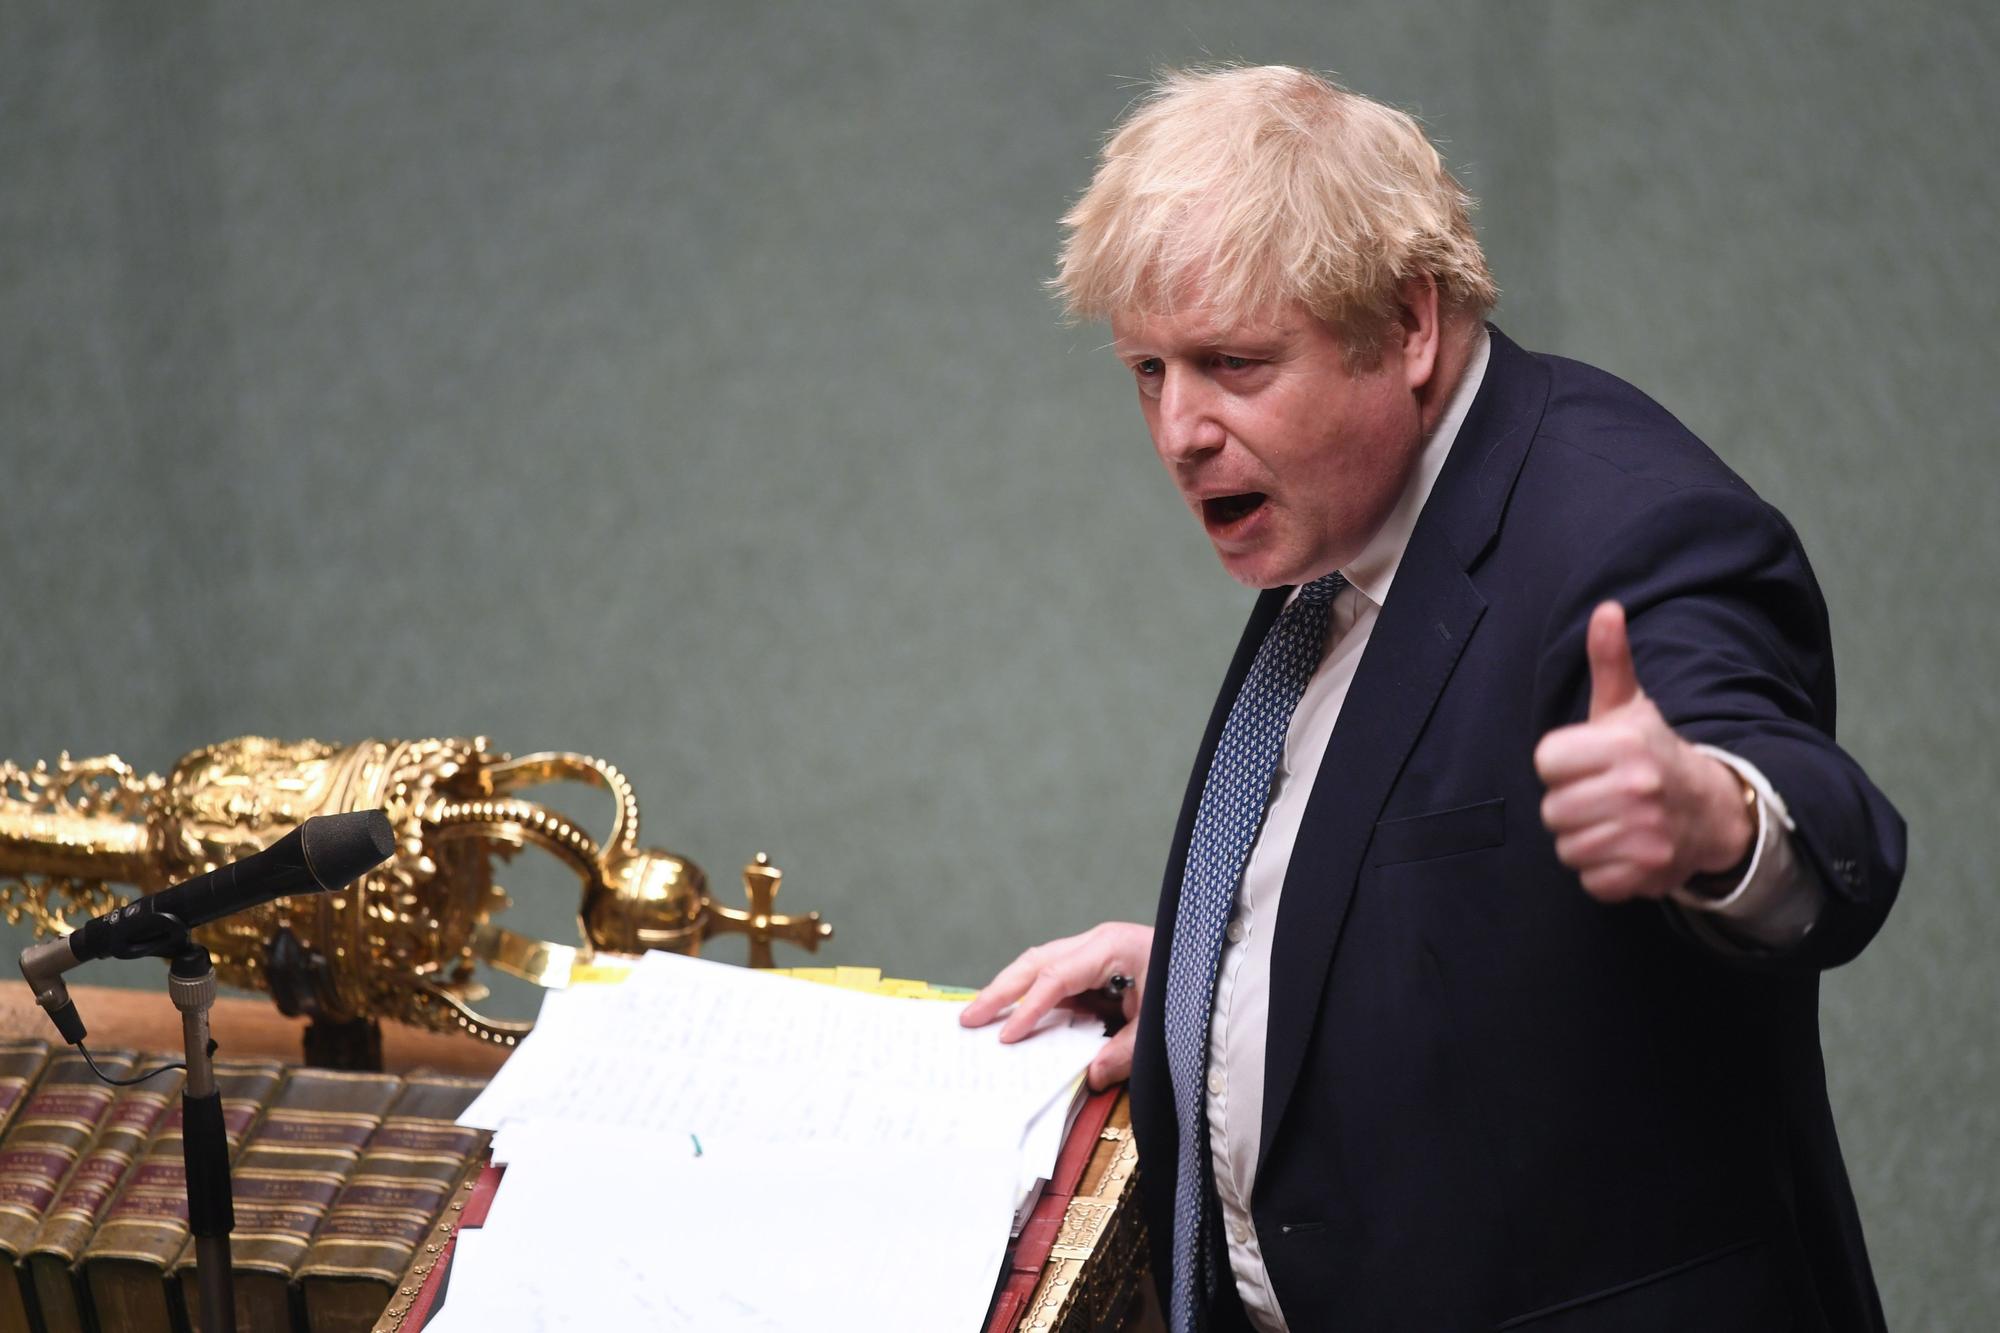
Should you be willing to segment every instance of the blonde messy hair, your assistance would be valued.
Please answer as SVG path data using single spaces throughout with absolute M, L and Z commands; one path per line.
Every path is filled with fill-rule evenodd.
M 1089 189 L 1061 221 L 1069 230 L 1053 285 L 1072 319 L 1104 320 L 1120 313 L 1164 313 L 1199 292 L 1200 305 L 1225 317 L 1245 318 L 1294 300 L 1343 333 L 1351 357 L 1372 361 L 1396 312 L 1397 286 L 1404 278 L 1427 275 L 1436 282 L 1444 309 L 1477 318 L 1492 307 L 1498 295 L 1469 218 L 1474 201 L 1455 181 L 1414 119 L 1309 72 L 1281 65 L 1167 71 L 1108 140 Z

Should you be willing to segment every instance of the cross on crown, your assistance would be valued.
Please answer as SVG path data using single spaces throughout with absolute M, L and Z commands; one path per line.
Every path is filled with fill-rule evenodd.
M 760 851 L 742 872 L 749 907 L 747 911 L 711 903 L 711 932 L 743 933 L 749 940 L 748 965 L 753 968 L 773 967 L 772 941 L 781 939 L 816 953 L 819 942 L 833 937 L 833 926 L 823 921 L 818 910 L 801 915 L 779 915 L 772 910 L 784 874 Z

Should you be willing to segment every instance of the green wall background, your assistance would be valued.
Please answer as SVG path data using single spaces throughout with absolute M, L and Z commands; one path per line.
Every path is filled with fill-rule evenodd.
M 1568 4 L 968 3 L 36 4 L 0 0 L 0 598 L 0 754 L 117 753 L 153 769 L 219 737 L 488 734 L 504 749 L 574 748 L 611 757 L 639 786 L 649 837 L 695 857 L 721 886 L 760 848 L 789 870 L 785 900 L 838 923 L 830 956 L 942 979 L 980 980 L 1023 945 L 1112 916 L 1146 917 L 1199 726 L 1247 605 L 1171 497 L 1100 329 L 1064 329 L 1040 286 L 1099 137 L 1157 64 L 1237 57 L 1309 64 L 1423 115 L 1474 192 L 1512 335 L 1631 377 L 1674 409 L 1797 522 L 1831 599 L 1843 676 L 1843 737 L 1910 817 L 1914 854 L 1904 900 L 1876 945 L 1823 989 L 1829 1076 L 1892 1325 L 1908 1330 L 1990 1327 L 2000 1309 L 2000 990 L 1994 982 L 1995 490 L 1996 10 L 1977 3 Z M 509 872 L 529 928 L 566 931 L 574 895 L 554 870 Z

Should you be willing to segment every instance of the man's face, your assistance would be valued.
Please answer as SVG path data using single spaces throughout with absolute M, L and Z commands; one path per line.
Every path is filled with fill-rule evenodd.
M 1421 414 L 1393 333 L 1376 368 L 1352 372 L 1335 331 L 1296 305 L 1233 324 L 1200 310 L 1113 318 L 1114 349 L 1136 378 L 1140 406 L 1159 456 L 1232 577 L 1251 587 L 1304 583 L 1348 564 L 1363 550 L 1397 500 L 1422 442 Z

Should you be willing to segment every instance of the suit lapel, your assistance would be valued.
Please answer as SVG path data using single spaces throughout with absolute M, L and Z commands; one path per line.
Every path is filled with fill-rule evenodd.
M 1408 544 L 1324 754 L 1287 872 L 1273 947 L 1260 1165 L 1269 1161 L 1272 1144 L 1296 1088 L 1367 844 L 1391 788 L 1486 608 L 1468 574 L 1491 541 L 1546 399 L 1548 375 L 1538 363 L 1494 330 L 1485 379 Z

